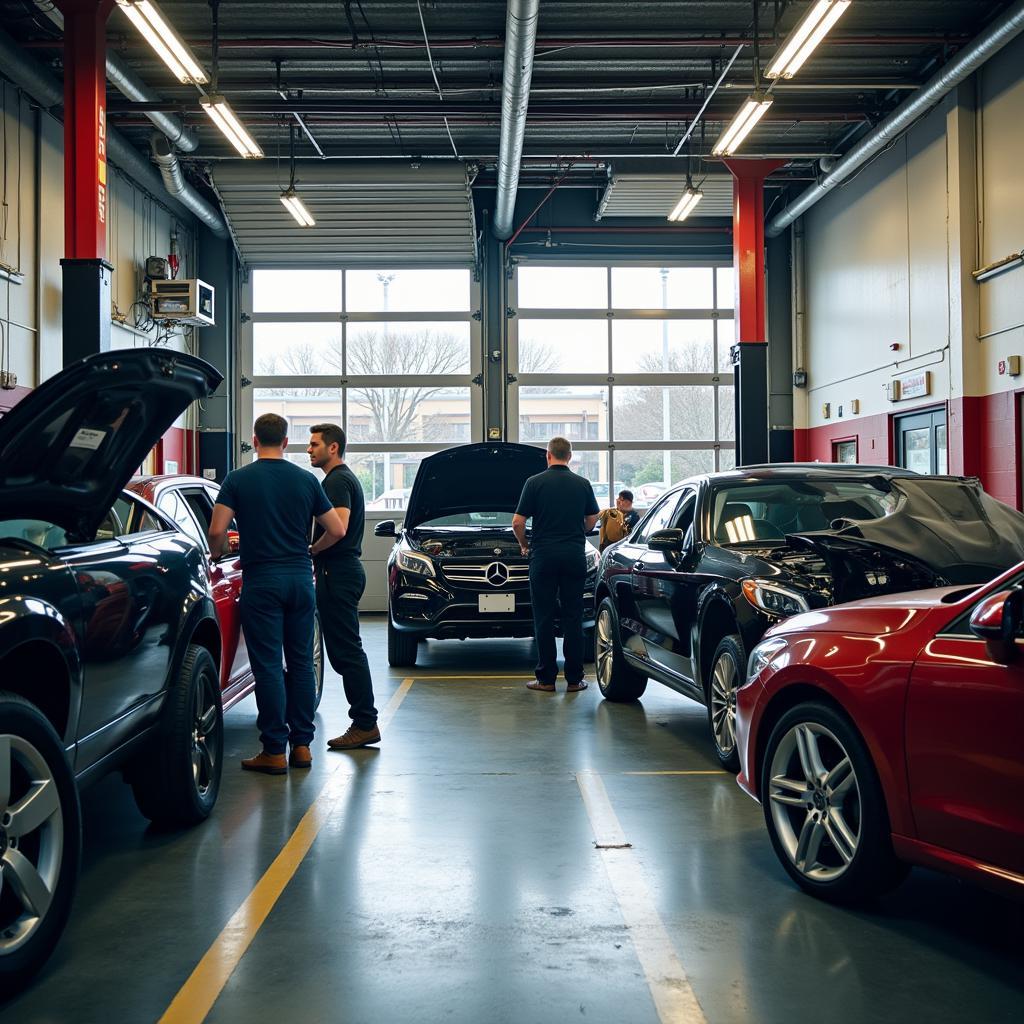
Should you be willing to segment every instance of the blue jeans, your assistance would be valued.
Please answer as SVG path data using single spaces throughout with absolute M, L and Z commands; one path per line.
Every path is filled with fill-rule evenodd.
M 283 754 L 289 742 L 292 747 L 311 744 L 314 734 L 315 678 L 313 664 L 313 642 L 315 595 L 312 574 L 303 572 L 285 573 L 264 572 L 256 574 L 244 573 L 240 602 L 241 622 L 255 680 L 255 694 L 258 711 L 257 723 L 264 751 L 271 754 Z

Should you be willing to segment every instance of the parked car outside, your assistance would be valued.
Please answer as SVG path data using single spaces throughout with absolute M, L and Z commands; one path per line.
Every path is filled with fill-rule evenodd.
M 229 551 L 216 557 L 211 556 L 207 538 L 213 508 L 220 488 L 214 481 L 186 475 L 134 477 L 128 489 L 147 499 L 171 520 L 204 551 L 209 559 L 213 594 L 223 639 L 220 673 L 223 707 L 227 711 L 251 693 L 255 685 L 241 624 L 239 606 L 242 584 L 242 554 L 237 531 L 229 531 Z M 320 704 L 323 692 L 324 666 L 322 635 L 318 615 L 314 621 L 314 674 L 316 682 L 316 708 Z
M 546 469 L 545 449 L 514 443 L 484 443 L 454 447 L 424 459 L 415 478 L 401 530 L 391 519 L 376 524 L 375 535 L 396 538 L 387 564 L 389 597 L 388 636 L 389 663 L 397 668 L 415 665 L 418 642 L 430 638 L 532 637 L 533 629 L 528 558 L 523 556 L 510 524 L 527 478 Z M 594 625 L 594 588 L 600 559 L 596 549 L 587 545 L 588 572 L 584 597 L 584 629 L 591 632 Z M 592 650 L 592 631 L 585 649 Z
M 597 590 L 596 671 L 603 696 L 614 701 L 639 699 L 651 677 L 707 706 L 709 725 L 719 762 L 734 772 L 739 766 L 735 735 L 735 693 L 745 674 L 747 655 L 770 625 L 794 614 L 865 597 L 956 584 L 984 584 L 1024 558 L 1024 515 L 986 495 L 977 480 L 953 477 L 925 477 L 894 468 L 808 465 L 773 465 L 693 478 L 664 495 L 628 537 L 605 551 Z
M 206 558 L 201 550 L 147 502 L 122 490 L 137 465 L 188 404 L 213 393 L 223 378 L 213 367 L 191 356 L 152 348 L 104 353 L 75 363 L 34 390 L 0 420 L 0 992 L 9 993 L 25 984 L 46 960 L 62 933 L 70 911 L 81 854 L 81 827 L 78 788 L 115 769 L 124 770 L 142 814 L 164 825 L 191 825 L 208 817 L 218 796 L 222 762 L 222 713 L 217 671 L 221 642 Z
M 853 901 L 881 892 L 901 879 L 911 863 L 959 874 L 1024 899 L 1024 663 L 1021 659 L 1024 622 L 1024 564 L 980 590 L 944 589 L 868 600 L 799 615 L 773 628 L 752 652 L 747 683 L 737 691 L 737 729 L 742 768 L 738 780 L 743 789 L 761 802 L 772 845 L 786 871 L 805 891 L 828 900 Z

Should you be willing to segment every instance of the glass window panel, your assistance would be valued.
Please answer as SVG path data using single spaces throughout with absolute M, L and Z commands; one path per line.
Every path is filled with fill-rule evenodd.
M 470 368 L 470 346 L 471 328 L 468 322 L 384 322 L 350 323 L 347 329 L 346 352 L 346 375 L 407 375 L 468 373 Z
M 633 320 L 613 322 L 613 369 L 615 373 L 638 372 L 715 373 L 713 327 L 712 321 Z
M 423 312 L 470 311 L 470 272 L 466 269 L 432 269 L 406 270 L 350 270 L 346 272 L 345 298 L 347 312 Z
M 719 413 L 719 429 L 718 440 L 724 440 L 731 441 L 735 440 L 735 411 L 734 388 L 730 386 L 721 386 L 718 391 Z
M 258 269 L 253 272 L 253 312 L 340 312 L 342 308 L 342 279 L 340 270 L 278 270 Z
M 714 472 L 714 452 L 710 450 L 681 450 L 672 452 L 672 482 L 676 483 L 694 476 L 708 474 Z
M 728 448 L 722 447 L 719 453 L 719 467 L 721 471 L 727 471 L 735 469 L 736 463 L 736 453 L 734 448 Z
M 735 309 L 735 299 L 736 279 L 734 268 L 730 266 L 726 267 L 716 268 L 717 308 L 722 309 Z
M 713 283 L 713 270 L 708 267 L 680 267 L 668 268 L 646 267 L 613 267 L 612 272 L 612 305 L 616 308 L 627 308 L 710 309 L 714 307 Z
M 936 472 L 940 474 L 946 474 L 948 471 L 948 461 L 947 428 L 945 423 L 936 426 L 936 431 L 937 467 Z
M 442 446 L 468 439 L 471 421 L 470 388 L 410 386 L 405 387 L 367 388 L 351 387 L 348 392 L 346 431 L 351 442 L 437 442 Z
M 593 441 L 608 440 L 608 388 L 594 386 L 551 386 L 519 387 L 519 441 L 545 444 L 554 436 L 563 436 L 572 441 L 583 440 Z
M 904 454 L 904 467 L 916 473 L 923 474 L 931 474 L 932 456 L 932 432 L 930 427 L 923 427 L 917 429 L 907 430 L 903 432 Z
M 340 388 L 297 388 L 291 389 L 259 388 L 253 391 L 253 413 L 254 419 L 265 413 L 277 413 L 289 421 L 289 443 L 305 445 L 309 439 L 309 427 L 326 422 L 340 423 L 342 417 Z M 243 428 L 243 437 L 251 432 L 251 426 L 247 429 Z
M 550 308 L 583 309 L 607 308 L 608 301 L 607 286 L 607 270 L 602 267 L 550 267 L 520 267 L 518 271 L 518 303 L 521 308 Z
M 635 386 L 614 388 L 614 430 L 616 440 L 714 440 L 714 387 L 677 387 Z
M 734 318 L 719 320 L 717 328 L 718 364 L 718 373 L 727 373 L 732 377 L 733 367 L 731 355 L 731 349 L 736 341 L 736 330 Z
M 367 510 L 373 512 L 402 512 L 406 507 L 410 491 L 421 462 L 434 452 L 384 452 L 350 451 L 346 458 L 346 462 L 359 479 L 363 487 Z
M 607 323 L 603 321 L 520 319 L 518 326 L 518 373 L 608 373 L 608 340 Z
M 254 323 L 253 328 L 253 369 L 255 374 L 263 376 L 277 375 L 296 376 L 316 374 L 341 374 L 342 368 L 341 350 L 342 344 L 341 323 Z

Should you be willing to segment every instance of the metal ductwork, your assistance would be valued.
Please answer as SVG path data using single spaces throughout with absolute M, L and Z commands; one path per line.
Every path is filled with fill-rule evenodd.
M 161 132 L 154 132 L 151 138 L 151 155 L 158 168 L 167 192 L 185 206 L 203 223 L 212 231 L 220 237 L 228 237 L 228 232 L 222 216 L 216 208 L 201 196 L 187 183 L 171 142 Z
M 185 182 L 178 167 L 178 174 L 184 189 L 180 192 L 171 192 L 149 161 L 116 129 L 107 128 L 107 152 L 110 162 L 116 165 L 154 195 L 170 192 L 168 204 L 175 214 L 185 219 L 190 214 L 195 216 L 220 237 L 228 237 L 227 227 L 221 215 L 193 188 Z M 63 85 L 42 65 L 18 46 L 8 34 L 0 28 L 0 63 L 4 75 L 25 91 L 37 103 L 46 109 L 61 108 L 64 97 Z
M 895 140 L 919 118 L 1024 30 L 1024 0 L 1018 0 L 952 60 L 944 66 L 917 92 L 893 112 L 836 164 L 820 183 L 805 191 L 787 208 L 770 221 L 766 229 L 766 236 L 775 237 L 866 162 Z
M 105 67 L 107 79 L 128 99 L 138 102 L 158 102 L 161 98 L 146 86 L 130 68 L 116 55 L 107 53 Z M 189 134 L 180 119 L 172 114 L 156 111 L 144 111 L 145 115 L 170 141 L 173 145 L 186 152 L 194 151 L 197 145 L 195 137 Z
M 525 132 L 539 10 L 539 0 L 508 0 L 502 87 L 502 112 L 499 155 L 497 167 L 497 193 L 492 233 L 499 239 L 504 240 L 511 236 Z

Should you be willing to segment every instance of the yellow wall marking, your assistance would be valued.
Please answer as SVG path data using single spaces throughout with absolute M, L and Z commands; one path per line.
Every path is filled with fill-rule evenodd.
M 304 816 L 284 847 L 206 953 L 160 1020 L 160 1024 L 199 1024 L 205 1019 L 235 969 L 306 855 L 324 824 L 337 809 L 353 777 L 352 772 L 344 770 L 347 759 L 342 759 Z M 413 684 L 414 678 L 405 678 L 379 717 L 379 728 L 383 731 L 391 721 Z
M 609 799 L 600 775 L 594 772 L 579 772 L 576 777 L 602 859 L 651 993 L 660 1021 L 664 1024 L 706 1024 L 706 1020 L 640 871 L 633 850 L 629 848 L 625 835 Z

